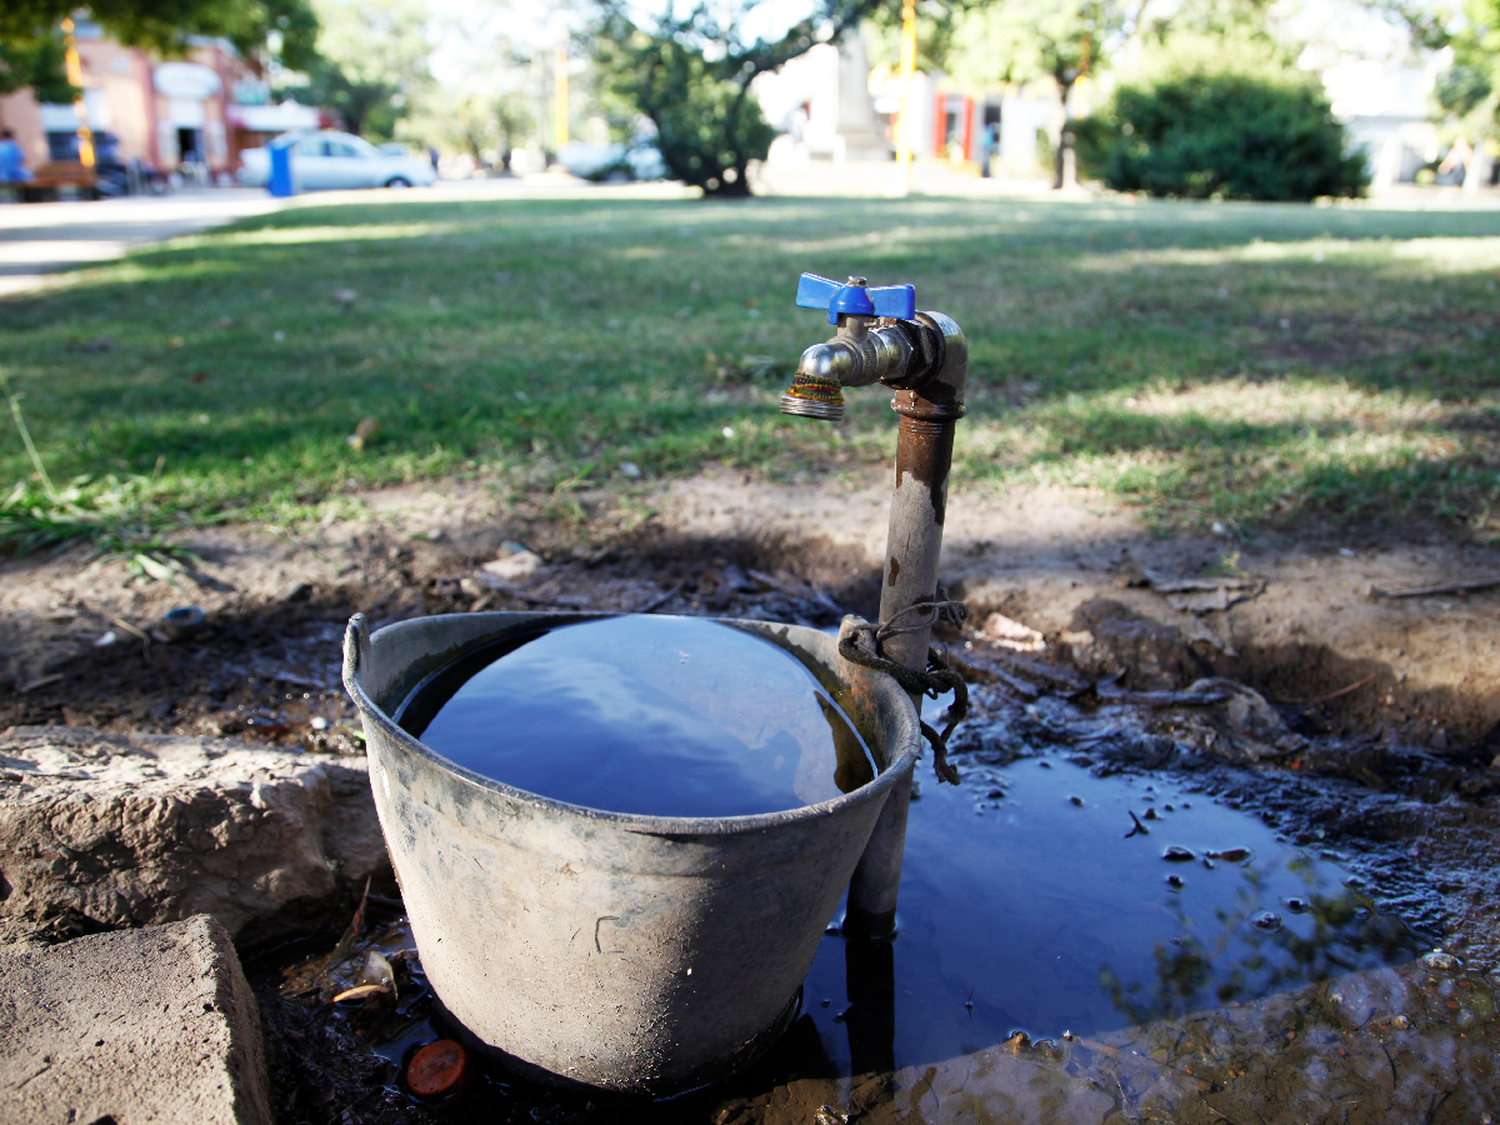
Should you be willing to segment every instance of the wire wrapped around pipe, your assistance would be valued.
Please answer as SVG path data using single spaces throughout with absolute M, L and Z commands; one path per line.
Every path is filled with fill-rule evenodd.
M 879 654 L 869 652 L 859 646 L 856 639 L 866 631 L 876 638 L 877 651 L 882 628 L 888 633 L 915 631 L 913 627 L 893 627 L 887 624 L 860 624 L 841 636 L 838 647 L 840 655 L 852 663 L 891 675 L 910 694 L 924 694 L 933 700 L 949 691 L 953 692 L 954 700 L 948 711 L 944 730 L 940 733 L 925 721 L 921 721 L 921 730 L 933 748 L 935 773 L 940 781 L 958 786 L 961 779 L 957 769 L 947 760 L 947 740 L 968 712 L 968 688 L 959 674 L 947 666 L 936 649 L 929 647 L 927 668 L 919 673 Z M 923 608 L 935 608 L 932 603 L 923 603 Z

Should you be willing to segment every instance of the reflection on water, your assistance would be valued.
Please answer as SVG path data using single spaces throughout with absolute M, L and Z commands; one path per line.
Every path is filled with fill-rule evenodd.
M 712 1116 L 681 1118 L 736 1125 L 786 1120 L 859 1121 L 862 1125 L 1090 1123 L 1344 1120 L 1356 1106 L 1369 1122 L 1500 1120 L 1495 991 L 1450 954 L 1415 955 L 1430 946 L 1342 885 L 1342 871 L 1282 844 L 1259 822 L 1155 778 L 1096 778 L 1063 760 L 1032 760 L 986 774 L 971 768 L 960 791 L 931 785 L 913 807 L 903 879 L 899 938 L 886 946 L 826 938 L 808 981 L 805 1025 L 760 1072 L 719 1093 Z
M 1088 1034 L 1174 1017 L 1413 957 L 1420 945 L 1405 927 L 1378 914 L 1342 884 L 1343 872 L 1284 844 L 1254 818 L 1174 788 L 1168 782 L 1123 776 L 1099 778 L 1061 759 L 1032 759 L 986 773 L 974 769 L 961 789 L 928 785 L 911 810 L 893 969 L 895 980 L 894 1061 L 898 1067 L 925 1064 L 1008 1040 L 1019 1030 L 1035 1039 Z M 842 995 L 843 942 L 826 938 L 806 987 L 811 1010 L 838 1061 L 853 1065 L 834 1018 L 851 998 Z
M 730 816 L 772 812 L 830 800 L 873 779 L 874 769 L 868 750 L 840 708 L 803 664 L 785 649 L 741 630 L 702 618 L 630 615 L 566 625 L 502 642 L 458 662 L 419 687 L 395 716 L 402 726 L 446 758 L 475 772 L 531 792 L 599 810 L 667 816 Z
M 1352 892 L 1342 887 L 1329 893 L 1326 872 L 1306 856 L 1295 856 L 1284 863 L 1284 874 L 1301 877 L 1307 884 L 1305 895 L 1275 895 L 1284 911 L 1297 904 L 1292 922 L 1276 909 L 1267 909 L 1266 874 L 1248 865 L 1237 870 L 1240 881 L 1232 908 L 1216 908 L 1211 923 L 1192 918 L 1175 902 L 1170 913 L 1179 935 L 1157 943 L 1152 950 L 1155 972 L 1153 980 L 1125 982 L 1107 964 L 1101 971 L 1101 984 L 1108 989 L 1113 1005 L 1137 1024 L 1187 1015 L 1196 1010 L 1259 997 L 1345 973 L 1410 959 L 1422 945 L 1404 925 L 1377 913 Z

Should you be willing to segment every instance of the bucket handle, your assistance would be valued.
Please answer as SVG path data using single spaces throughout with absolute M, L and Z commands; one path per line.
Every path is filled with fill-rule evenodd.
M 361 612 L 353 614 L 349 620 L 344 640 L 343 678 L 347 691 L 354 692 L 358 675 L 363 665 L 367 666 L 371 658 L 371 644 L 367 619 L 365 614 Z

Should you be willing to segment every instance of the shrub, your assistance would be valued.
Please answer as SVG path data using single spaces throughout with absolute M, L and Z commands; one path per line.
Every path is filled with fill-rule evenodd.
M 1151 85 L 1121 85 L 1101 114 L 1074 123 L 1081 170 L 1120 191 L 1144 191 L 1157 196 L 1288 201 L 1362 194 L 1369 180 L 1362 154 L 1349 152 L 1343 127 L 1336 121 L 1320 88 L 1299 76 L 1283 78 L 1241 74 L 1180 74 Z

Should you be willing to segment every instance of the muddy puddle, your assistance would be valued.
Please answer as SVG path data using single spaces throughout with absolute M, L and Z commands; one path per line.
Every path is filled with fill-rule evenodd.
M 1471 965 L 1376 903 L 1381 889 L 1206 791 L 1224 788 L 1224 775 L 1180 770 L 1122 770 L 1064 750 L 992 764 L 960 755 L 965 781 L 955 789 L 923 775 L 910 822 L 896 942 L 847 942 L 831 928 L 806 979 L 801 1017 L 770 1056 L 726 1086 L 657 1106 L 571 1100 L 487 1070 L 456 1104 L 432 1108 L 408 1096 L 400 1081 L 402 1061 L 444 1030 L 395 900 L 375 901 L 338 958 L 307 959 L 259 978 L 280 1079 L 279 1110 L 288 1122 L 475 1121 L 786 1123 L 1285 1122 L 1330 1121 L 1490 1123 L 1500 1114 L 1496 977 L 1488 965 Z M 334 995 L 385 979 L 379 951 L 395 989 L 333 1001 Z

